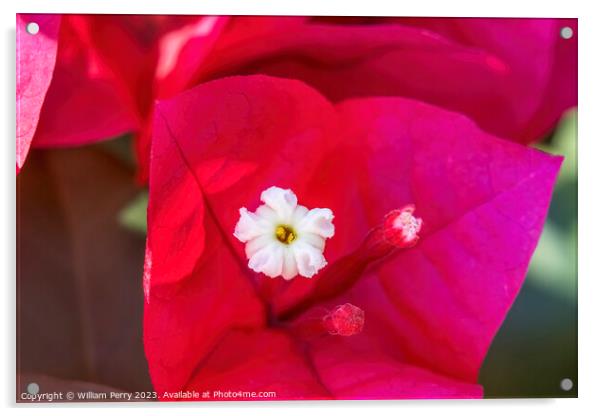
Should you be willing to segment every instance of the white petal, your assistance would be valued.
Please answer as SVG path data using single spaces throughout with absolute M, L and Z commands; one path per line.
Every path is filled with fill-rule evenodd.
M 322 251 L 302 241 L 298 241 L 295 245 L 291 247 L 294 252 L 297 267 L 300 275 L 310 278 L 314 275 L 327 264 L 327 263 L 322 253 Z
M 290 280 L 295 277 L 299 274 L 294 254 L 294 250 L 290 247 L 285 249 L 284 254 L 284 259 L 282 275 L 285 280 Z
M 244 208 L 240 208 L 240 218 L 236 225 L 234 232 L 235 237 L 245 244 L 245 251 L 249 267 L 256 272 L 260 272 L 272 277 L 283 276 L 287 281 L 300 274 L 305 277 L 312 277 L 327 264 L 323 254 L 326 239 L 334 236 L 333 214 L 331 210 L 326 208 L 320 208 L 309 210 L 305 207 L 298 204 L 295 194 L 289 189 L 270 187 L 261 193 L 261 200 L 264 204 L 260 205 L 255 212 L 250 212 Z M 290 227 L 294 234 L 294 239 L 286 242 L 280 241 L 276 235 L 276 231 L 279 226 Z
M 297 196 L 289 189 L 286 190 L 278 187 L 273 186 L 262 192 L 260 199 L 263 202 L 277 213 L 281 221 L 289 222 L 297 205 Z
M 253 239 L 247 242 L 245 246 L 245 251 L 247 259 L 250 259 L 253 255 L 266 246 L 272 244 L 275 240 L 274 236 L 270 234 L 264 234 Z
M 329 238 L 333 236 L 335 231 L 334 226 L 332 223 L 334 216 L 331 210 L 326 208 L 316 208 L 309 211 L 304 217 L 298 225 L 300 233 L 311 233 L 316 234 L 324 238 Z
M 324 251 L 325 247 L 325 239 L 320 236 L 316 234 L 308 233 L 303 233 L 299 235 L 298 240 L 300 242 L 304 242 L 311 245 L 316 248 L 322 252 Z
M 240 242 L 246 242 L 261 235 L 263 235 L 269 232 L 270 226 L 269 222 L 263 219 L 257 215 L 248 211 L 246 208 L 240 208 L 239 213 L 240 213 L 240 217 L 235 227 L 234 235 Z
M 297 205 L 293 213 L 291 220 L 291 224 L 296 228 L 300 225 L 304 218 L 307 214 L 309 211 L 307 208 L 301 205 Z
M 278 214 L 273 209 L 266 205 L 261 205 L 256 209 L 255 213 L 257 216 L 266 221 L 270 224 L 275 224 L 275 223 L 280 221 Z
M 279 242 L 273 242 L 257 251 L 249 260 L 248 265 L 250 268 L 256 272 L 261 272 L 270 277 L 276 277 L 282 274 L 284 255 L 284 248 Z

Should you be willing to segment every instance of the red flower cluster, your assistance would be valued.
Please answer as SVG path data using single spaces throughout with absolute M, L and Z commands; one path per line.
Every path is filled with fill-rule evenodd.
M 548 19 L 398 19 L 360 20 L 269 17 L 45 16 L 42 37 L 34 38 L 19 30 L 19 72 L 32 78 L 18 81 L 17 171 L 23 166 L 28 147 L 82 145 L 134 130 L 141 178 L 148 181 L 150 194 L 144 284 L 145 298 L 144 341 L 151 377 L 160 397 L 173 397 L 173 392 L 219 390 L 274 391 L 278 399 L 370 399 L 482 397 L 477 375 L 490 343 L 519 291 L 542 228 L 561 159 L 523 145 L 547 134 L 565 109 L 576 104 L 576 38 L 561 39 L 560 28 L 569 25 L 576 34 L 576 21 Z M 37 18 L 29 15 L 19 17 L 18 25 Z
M 315 398 L 479 397 L 482 391 L 476 383 L 478 370 L 490 343 L 520 287 L 544 221 L 560 159 L 483 133 L 466 117 L 402 98 L 365 98 L 332 105 L 317 92 L 300 82 L 259 76 L 228 78 L 207 83 L 157 105 L 151 163 L 149 219 L 146 280 L 145 344 L 152 378 L 158 391 L 230 389 L 277 391 L 280 399 Z M 289 282 L 255 273 L 246 265 L 244 248 L 232 233 L 239 218 L 238 207 L 257 207 L 257 194 L 273 184 L 296 190 L 300 202 L 332 209 L 336 231 L 323 250 L 329 266 L 310 279 L 298 277 Z M 307 323 L 324 317 L 337 306 L 349 303 L 365 311 L 364 330 L 346 338 L 307 330 Z M 412 202 L 423 220 L 419 244 L 411 248 L 397 247 L 374 235 L 391 235 L 391 211 Z

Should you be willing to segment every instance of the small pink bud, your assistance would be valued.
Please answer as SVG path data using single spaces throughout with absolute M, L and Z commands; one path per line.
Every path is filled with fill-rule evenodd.
M 412 215 L 415 209 L 414 205 L 406 205 L 405 207 L 389 212 L 385 217 L 383 229 L 383 236 L 388 243 L 401 248 L 407 248 L 415 245 L 419 239 L 419 235 L 422 225 L 422 219 Z
M 349 336 L 357 334 L 363 330 L 364 322 L 364 311 L 361 309 L 347 302 L 346 304 L 337 306 L 323 318 L 323 322 L 324 326 L 331 335 Z

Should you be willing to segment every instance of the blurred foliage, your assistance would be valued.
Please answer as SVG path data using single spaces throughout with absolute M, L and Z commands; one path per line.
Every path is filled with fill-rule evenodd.
M 539 244 L 531 262 L 525 284 L 494 341 L 482 367 L 479 382 L 484 385 L 486 397 L 577 397 L 577 110 L 571 110 L 565 114 L 550 140 L 536 146 L 542 150 L 565 157 L 552 199 L 547 221 Z M 574 384 L 573 390 L 566 392 L 559 387 L 563 378 L 570 378 Z
M 147 209 L 149 197 L 148 192 L 145 190 L 138 193 L 136 197 L 125 206 L 119 213 L 119 222 L 124 227 L 135 232 L 145 235 L 147 230 Z
M 134 135 L 127 133 L 111 139 L 105 140 L 95 145 L 98 148 L 112 155 L 124 163 L 124 164 L 132 169 L 136 169 L 136 157 L 134 153 Z
M 141 190 L 136 197 L 127 203 L 118 214 L 119 223 L 128 230 L 144 235 L 146 235 L 147 225 L 147 216 L 148 194 L 148 190 Z M 133 169 L 137 167 L 134 151 L 134 137 L 130 134 L 126 134 L 113 140 L 104 141 L 98 145 L 104 150 L 120 160 Z

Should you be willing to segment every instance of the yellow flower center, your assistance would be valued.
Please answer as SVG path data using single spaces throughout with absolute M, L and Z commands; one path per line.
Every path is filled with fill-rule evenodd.
M 294 230 L 290 227 L 286 225 L 280 225 L 276 227 L 275 234 L 276 238 L 282 243 L 285 244 L 289 244 L 293 242 L 296 238 L 296 234 Z

